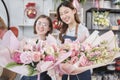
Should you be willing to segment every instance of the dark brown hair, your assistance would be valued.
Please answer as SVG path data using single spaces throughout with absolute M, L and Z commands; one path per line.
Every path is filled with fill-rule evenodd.
M 45 15 L 41 15 L 35 20 L 34 25 L 34 34 L 37 34 L 36 29 L 36 25 L 37 21 L 41 18 L 46 18 L 47 19 L 49 23 L 49 26 L 50 30 L 46 33 L 46 37 L 49 33 L 52 33 L 53 29 L 52 21 L 51 18 Z
M 63 44 L 64 40 L 62 36 L 64 33 L 65 35 L 66 30 L 67 32 L 68 24 L 64 23 L 61 18 L 60 15 L 59 11 L 62 6 L 68 7 L 69 8 L 73 10 L 74 9 L 76 9 L 73 5 L 71 1 L 64 1 L 58 6 L 57 10 L 58 20 L 62 22 L 64 24 L 61 26 L 60 35 L 59 33 L 59 38 L 62 42 Z M 77 11 L 74 16 L 75 18 L 76 23 L 80 24 L 78 23 L 80 23 L 79 17 L 77 13 Z

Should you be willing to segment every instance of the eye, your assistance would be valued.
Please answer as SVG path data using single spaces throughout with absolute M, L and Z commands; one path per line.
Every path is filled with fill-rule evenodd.
M 64 15 L 62 14 L 64 13 L 60 13 L 60 16 Z
M 41 22 L 38 22 L 37 25 L 41 25 Z
M 37 26 L 41 26 L 45 27 L 49 26 L 48 23 L 44 22 L 37 22 L 36 24 Z
M 46 23 L 42 23 L 42 26 L 48 26 L 48 24 Z
M 68 11 L 67 9 L 64 13 L 66 14 L 70 12 Z

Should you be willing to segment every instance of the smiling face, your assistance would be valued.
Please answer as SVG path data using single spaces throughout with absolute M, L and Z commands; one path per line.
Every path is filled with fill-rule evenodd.
M 43 35 L 47 35 L 45 34 L 50 30 L 49 25 L 49 23 L 47 19 L 45 18 L 41 18 L 37 20 L 39 21 L 36 22 L 36 30 L 37 34 Z
M 59 10 L 61 20 L 67 24 L 70 24 L 74 22 L 75 21 L 75 17 L 74 16 L 76 12 L 76 10 L 74 9 L 70 9 L 69 7 L 61 6 Z

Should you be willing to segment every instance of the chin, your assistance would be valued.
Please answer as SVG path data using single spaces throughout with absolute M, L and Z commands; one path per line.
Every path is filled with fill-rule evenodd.
M 41 32 L 38 34 L 42 35 L 47 34 L 45 32 Z
M 69 20 L 64 23 L 69 24 L 72 22 Z

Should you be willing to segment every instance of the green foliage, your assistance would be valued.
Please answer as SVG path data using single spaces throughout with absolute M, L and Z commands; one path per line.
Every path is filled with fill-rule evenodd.
M 36 69 L 35 71 L 34 68 L 28 65 L 27 64 L 28 69 L 29 73 L 28 71 L 28 76 L 34 75 L 36 73 Z
M 36 70 L 34 70 L 34 67 L 27 65 L 26 64 L 28 71 L 28 76 L 34 75 L 36 72 Z M 18 64 L 14 62 L 12 62 L 8 64 L 7 63 L 6 68 L 11 69 L 9 68 L 13 68 L 18 66 L 22 66 L 22 64 Z
M 18 64 L 14 62 L 12 62 L 8 64 L 7 63 L 6 68 L 11 68 L 17 66 L 21 66 L 21 64 Z

